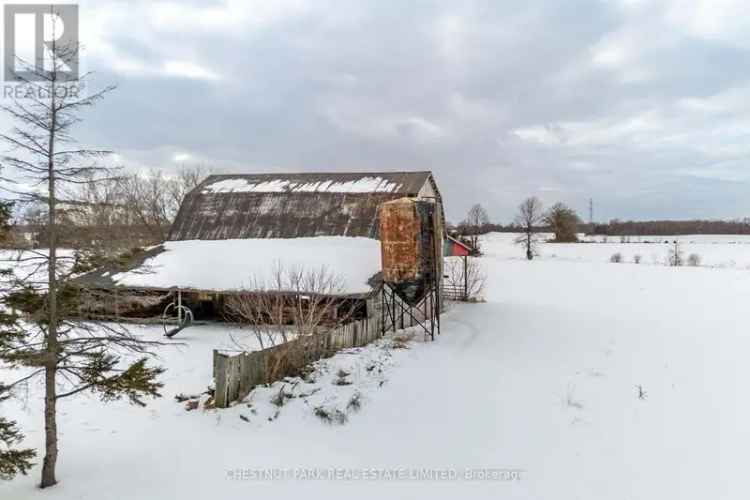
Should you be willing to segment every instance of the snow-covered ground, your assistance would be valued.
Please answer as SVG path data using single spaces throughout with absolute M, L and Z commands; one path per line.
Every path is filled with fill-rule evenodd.
M 0 276 L 0 290 L 5 290 L 15 279 L 20 280 L 29 285 L 46 290 L 47 282 L 47 265 L 48 249 L 18 250 L 0 249 L 0 270 L 12 270 L 12 276 Z M 67 249 L 59 249 L 57 255 L 60 272 L 63 273 L 73 265 L 75 259 L 73 250 Z
M 292 380 L 253 392 L 246 402 L 227 410 L 187 410 L 172 398 L 179 393 L 200 393 L 211 381 L 211 349 L 232 347 L 229 326 L 192 327 L 174 339 L 186 345 L 161 348 L 161 361 L 166 367 L 164 396 L 144 409 L 117 402 L 105 406 L 86 395 L 61 403 L 59 485 L 42 493 L 34 488 L 39 471 L 0 486 L 0 499 L 71 499 L 340 498 L 717 499 L 748 499 L 744 463 L 750 439 L 750 404 L 744 382 L 750 378 L 750 365 L 745 358 L 750 345 L 744 306 L 750 296 L 749 247 L 706 244 L 702 257 L 707 261 L 733 258 L 737 265 L 721 269 L 608 263 L 611 253 L 628 250 L 630 244 L 543 245 L 541 258 L 527 263 L 509 235 L 490 235 L 485 241 L 483 263 L 489 276 L 486 303 L 454 305 L 443 318 L 443 334 L 432 344 L 417 334 L 408 343 L 386 339 L 362 349 L 343 352 L 320 364 L 309 381 Z M 41 444 L 40 388 L 31 386 L 27 405 L 3 402 L 2 413 L 20 421 L 28 435 L 27 444 Z M 505 470 L 498 480 L 462 480 L 465 469 Z M 315 470 L 334 468 L 340 479 L 303 479 Z M 256 475 L 280 470 L 293 476 L 278 480 Z M 431 480 L 414 480 L 404 476 L 434 473 Z M 160 328 L 143 327 L 145 336 L 159 336 Z M 282 389 L 292 395 L 276 406 Z M 386 475 L 386 471 L 403 474 L 399 480 Z
M 669 252 L 674 249 L 674 240 L 679 241 L 679 248 L 686 260 L 691 253 L 699 256 L 701 266 L 750 270 L 750 235 L 707 235 L 628 237 L 625 242 L 619 237 L 586 237 L 580 236 L 584 243 L 568 244 L 541 244 L 539 250 L 541 260 L 559 260 L 589 262 L 609 262 L 612 255 L 620 252 L 624 263 L 633 263 L 636 256 L 640 256 L 640 263 L 648 265 L 664 265 L 669 256 Z M 517 235 L 510 233 L 492 233 L 484 238 L 485 244 L 484 251 L 495 257 L 514 259 L 524 259 L 525 255 L 512 243 Z M 550 234 L 541 234 L 540 239 L 552 238 Z

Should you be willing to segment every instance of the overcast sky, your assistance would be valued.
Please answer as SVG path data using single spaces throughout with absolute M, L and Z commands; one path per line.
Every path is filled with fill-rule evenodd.
M 473 202 L 482 201 L 495 221 L 509 222 L 522 198 L 537 194 L 546 204 L 565 201 L 587 218 L 588 199 L 593 196 L 597 218 L 729 218 L 750 216 L 750 18 L 743 0 L 675 1 L 410 1 L 178 1 L 80 1 L 83 68 L 96 72 L 96 84 L 118 83 L 119 88 L 90 115 L 78 133 L 85 142 L 117 150 L 121 162 L 131 168 L 177 169 L 180 164 L 201 163 L 226 172 L 357 170 L 433 170 L 444 196 L 449 218 L 457 222 Z

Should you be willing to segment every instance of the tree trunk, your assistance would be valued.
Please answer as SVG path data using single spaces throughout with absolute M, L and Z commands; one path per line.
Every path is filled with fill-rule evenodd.
M 531 230 L 532 229 L 527 229 L 526 236 L 526 254 L 527 258 L 529 261 L 533 260 L 533 255 L 532 240 L 533 236 Z
M 42 476 L 40 487 L 44 488 L 55 485 L 57 482 L 55 472 L 58 452 L 57 439 L 56 406 L 56 388 L 55 384 L 56 376 L 56 366 L 47 366 L 45 372 L 45 447 L 45 456 L 43 461 Z
M 56 116 L 55 82 L 53 73 L 51 85 L 50 127 L 48 141 L 48 222 L 49 247 L 48 270 L 48 322 L 46 344 L 47 364 L 45 368 L 45 456 L 43 461 L 42 476 L 40 487 L 45 488 L 56 484 L 55 471 L 58 453 L 57 427 L 56 416 L 56 376 L 58 360 L 58 321 L 57 298 L 56 262 L 57 238 L 56 215 L 56 198 L 54 149 L 57 123 Z

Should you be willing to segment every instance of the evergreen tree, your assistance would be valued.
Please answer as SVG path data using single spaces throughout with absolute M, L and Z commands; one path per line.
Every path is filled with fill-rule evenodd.
M 113 87 L 85 95 L 87 74 L 77 82 L 68 82 L 63 77 L 63 61 L 68 59 L 67 51 L 78 51 L 78 46 L 62 47 L 53 44 L 49 69 L 25 66 L 34 77 L 21 79 L 24 97 L 2 108 L 14 122 L 14 129 L 0 138 L 12 151 L 2 159 L 2 167 L 39 190 L 21 196 L 20 202 L 35 202 L 45 205 L 48 252 L 33 251 L 20 254 L 13 264 L 15 272 L 4 272 L 3 316 L 0 326 L 0 362 L 11 368 L 23 368 L 24 376 L 1 388 L 5 398 L 12 394 L 17 387 L 36 377 L 42 378 L 45 392 L 44 403 L 45 445 L 40 487 L 56 485 L 56 466 L 58 454 L 57 408 L 60 401 L 85 391 L 95 392 L 104 402 L 126 397 L 135 404 L 144 405 L 143 397 L 158 397 L 161 385 L 155 378 L 164 370 L 146 365 L 149 350 L 160 343 L 134 336 L 122 325 L 81 321 L 79 311 L 84 295 L 75 285 L 73 278 L 85 262 L 85 256 L 80 252 L 61 254 L 58 249 L 59 223 L 58 205 L 65 188 L 112 177 L 111 171 L 98 163 L 109 151 L 85 148 L 77 144 L 72 135 L 74 126 L 81 121 L 82 111 L 97 104 Z M 28 470 L 29 452 L 22 450 L 8 455 L 8 472 Z M 16 443 L 19 437 L 12 423 L 4 422 L 8 443 Z M 135 353 L 137 360 L 125 359 L 122 352 Z

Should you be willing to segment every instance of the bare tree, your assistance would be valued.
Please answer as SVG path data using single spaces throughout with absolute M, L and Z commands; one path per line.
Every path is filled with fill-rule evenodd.
M 38 188 L 39 192 L 34 191 L 19 194 L 22 200 L 40 203 L 46 207 L 46 228 L 49 246 L 47 252 L 33 251 L 22 255 L 12 265 L 31 265 L 35 270 L 24 277 L 6 272 L 2 300 L 6 311 L 21 311 L 25 314 L 3 313 L 0 319 L 0 360 L 10 368 L 26 367 L 28 374 L 0 388 L 2 395 L 13 395 L 17 388 L 38 376 L 43 377 L 44 395 L 45 448 L 40 487 L 56 485 L 56 467 L 58 455 L 57 403 L 62 399 L 87 391 L 95 392 L 103 402 L 125 397 L 135 404 L 143 405 L 143 396 L 158 396 L 161 385 L 154 379 L 164 370 L 146 365 L 146 356 L 157 342 L 150 342 L 134 336 L 120 325 L 84 323 L 76 320 L 77 294 L 71 279 L 84 256 L 78 252 L 71 255 L 60 255 L 58 247 L 59 230 L 58 209 L 61 186 L 91 182 L 91 178 L 110 178 L 112 171 L 97 164 L 109 151 L 85 148 L 76 143 L 72 134 L 75 125 L 81 121 L 81 113 L 103 99 L 113 86 L 81 97 L 77 89 L 85 88 L 86 74 L 74 86 L 62 79 L 63 62 L 79 50 L 79 46 L 61 47 L 52 41 L 49 71 L 26 65 L 33 78 L 21 78 L 24 98 L 2 108 L 16 125 L 10 133 L 0 134 L 0 139 L 12 149 L 2 160 L 2 168 L 12 168 L 17 175 Z M 119 353 L 124 350 L 140 356 L 136 361 L 126 364 Z M 42 281 L 38 276 L 41 272 L 46 276 Z
M 522 234 L 515 239 L 516 244 L 522 245 L 525 249 L 527 259 L 531 261 L 536 254 L 538 242 L 536 232 L 538 226 L 543 218 L 543 208 L 542 203 L 537 197 L 529 197 L 522 202 L 518 208 L 518 213 L 514 221 L 515 224 L 521 227 Z
M 341 279 L 324 268 L 313 270 L 299 268 L 289 269 L 276 265 L 268 281 L 253 280 L 252 291 L 228 296 L 225 303 L 227 317 L 246 325 L 254 334 L 261 348 L 278 346 L 279 350 L 268 374 L 269 379 L 273 379 L 283 372 L 298 370 L 312 358 L 311 352 L 318 348 L 318 335 L 347 322 L 355 311 L 355 305 L 348 299 L 342 299 L 343 289 Z M 238 347 L 248 351 L 247 347 L 238 342 Z
M 466 236 L 470 245 L 475 251 L 479 252 L 480 248 L 479 240 L 479 236 L 483 231 L 485 226 L 489 224 L 489 217 L 487 212 L 481 204 L 474 204 L 471 208 L 462 224 L 463 228 L 464 236 Z
M 153 241 L 162 241 L 166 238 L 173 215 L 172 200 L 166 188 L 166 181 L 162 172 L 154 170 L 147 174 L 134 174 L 121 178 L 122 198 L 136 220 L 147 232 Z
M 213 169 L 202 165 L 196 165 L 192 166 L 186 166 L 182 168 L 173 176 L 168 176 L 167 189 L 168 194 L 171 199 L 171 218 L 173 219 L 187 194 L 198 186 L 206 177 L 212 173 Z
M 483 269 L 478 258 L 468 256 L 461 258 L 449 258 L 445 259 L 444 268 L 444 286 L 449 290 L 463 290 L 461 300 L 466 301 L 474 301 L 481 300 L 484 289 L 486 284 L 487 276 Z
M 291 320 L 287 311 L 289 304 L 289 299 L 286 292 L 288 276 L 280 266 L 276 265 L 272 271 L 270 280 L 267 282 L 254 277 L 249 288 L 254 291 L 227 296 L 224 305 L 227 319 L 241 323 L 251 329 L 261 349 L 288 342 L 293 334 L 288 326 Z M 247 346 L 237 343 L 238 347 L 248 351 Z
M 544 217 L 544 222 L 550 226 L 555 236 L 553 241 L 558 243 L 571 242 L 578 242 L 577 231 L 577 226 L 580 221 L 579 217 L 573 209 L 562 203 L 555 203 L 547 212 Z
M 70 186 L 62 186 L 57 208 L 60 227 L 64 230 L 63 238 L 58 238 L 58 244 L 96 251 L 104 254 L 108 254 L 148 244 L 144 239 L 121 195 L 120 178 L 113 176 L 100 177 L 94 171 L 80 177 L 80 181 Z M 46 239 L 42 237 L 40 243 L 44 244 Z
M 170 176 L 159 170 L 153 170 L 147 173 L 137 173 L 126 176 L 121 179 L 119 184 L 121 201 L 134 218 L 136 223 L 143 227 L 154 243 L 163 241 L 167 236 L 170 227 L 186 194 L 197 186 L 208 174 L 208 169 L 200 166 L 181 169 L 176 175 Z
M 135 173 L 98 178 L 93 171 L 84 175 L 72 186 L 62 186 L 57 203 L 56 216 L 58 220 L 58 244 L 78 248 L 88 248 L 108 256 L 138 247 L 152 245 L 164 241 L 185 195 L 199 184 L 207 174 L 208 170 L 201 166 L 183 168 L 174 174 L 168 175 L 157 169 L 145 174 Z M 39 200 L 39 204 L 27 204 L 21 220 L 34 235 L 34 242 L 37 247 L 48 247 L 48 237 L 45 222 L 48 218 L 46 200 Z

